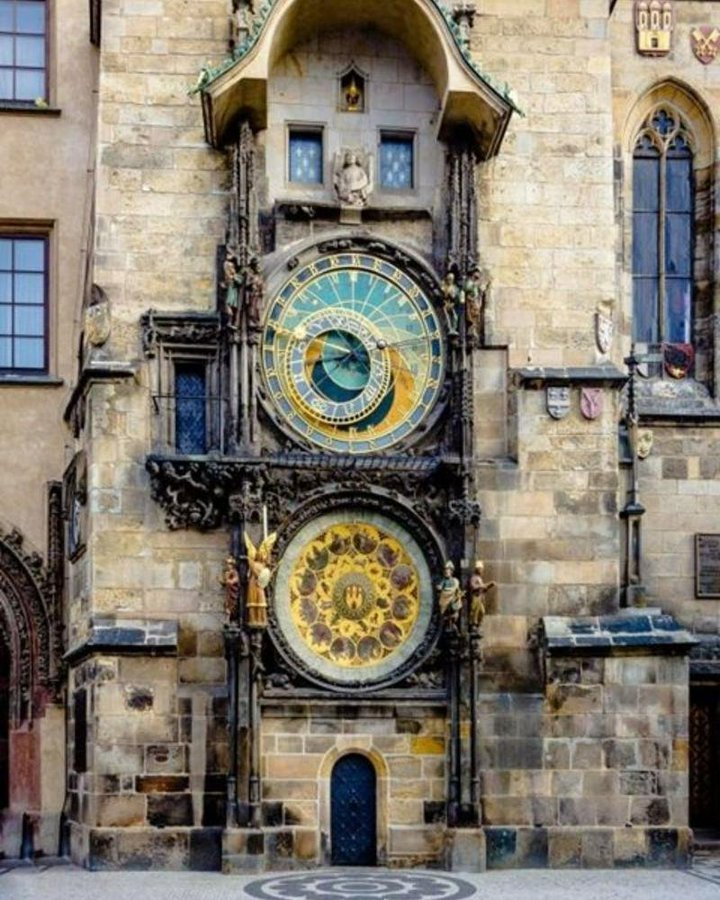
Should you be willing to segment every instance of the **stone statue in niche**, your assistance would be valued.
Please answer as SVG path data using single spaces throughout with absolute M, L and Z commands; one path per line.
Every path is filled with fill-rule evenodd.
M 369 154 L 357 149 L 344 149 L 335 156 L 334 186 L 339 201 L 343 205 L 359 208 L 366 206 L 372 189 L 371 158 Z
M 252 328 L 257 329 L 261 327 L 265 295 L 265 285 L 263 276 L 260 270 L 260 260 L 254 256 L 245 270 L 244 281 L 244 300 L 246 307 L 248 324 Z
M 464 593 L 461 588 L 460 581 L 454 574 L 454 564 L 448 560 L 444 567 L 444 576 L 437 586 L 439 608 L 443 620 L 450 628 L 457 628 L 462 607 Z
M 459 322 L 458 313 L 458 306 L 461 301 L 461 294 L 460 289 L 457 283 L 455 273 L 450 269 L 441 283 L 441 290 L 443 298 L 443 311 L 445 316 L 448 334 L 453 335 L 457 335 Z
M 220 584 L 224 586 L 225 590 L 225 613 L 227 621 L 232 623 L 237 621 L 239 596 L 240 580 L 235 558 L 230 554 L 225 560 L 223 573 L 220 579 Z
M 264 629 L 267 625 L 267 600 L 266 591 L 272 575 L 272 569 L 270 562 L 272 549 L 277 539 L 277 533 L 273 533 L 268 536 L 256 547 L 245 531 L 244 538 L 247 552 L 249 571 L 247 594 L 247 624 L 250 629 Z
M 490 278 L 476 266 L 470 270 L 463 287 L 467 332 L 468 337 L 473 345 L 480 345 L 484 342 L 483 325 L 483 315 L 490 287 Z
M 237 256 L 228 248 L 223 266 L 223 278 L 221 285 L 225 292 L 225 310 L 231 327 L 237 328 L 239 324 L 240 302 L 239 304 L 240 291 L 243 281 L 242 277 L 238 271 Z
M 484 582 L 484 562 L 478 559 L 475 563 L 473 572 L 469 580 L 468 584 L 470 596 L 470 602 L 468 615 L 469 625 L 473 628 L 479 628 L 481 625 L 486 612 L 484 600 L 486 593 L 490 590 L 495 587 L 495 581 Z

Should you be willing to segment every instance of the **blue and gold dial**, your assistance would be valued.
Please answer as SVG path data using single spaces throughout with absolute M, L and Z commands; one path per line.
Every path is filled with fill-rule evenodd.
M 269 305 L 261 352 L 265 382 L 272 401 L 287 422 L 302 437 L 323 448 L 337 452 L 370 453 L 390 448 L 414 431 L 430 412 L 440 393 L 444 368 L 444 348 L 440 325 L 433 304 L 413 279 L 389 262 L 365 253 L 343 253 L 324 257 L 298 270 Z

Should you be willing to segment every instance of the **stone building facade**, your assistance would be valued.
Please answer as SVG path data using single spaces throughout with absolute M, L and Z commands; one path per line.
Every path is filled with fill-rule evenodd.
M 90 868 L 187 868 L 244 871 L 340 864 L 448 867 L 683 865 L 698 831 L 720 828 L 720 527 L 718 523 L 717 272 L 716 224 L 720 3 L 689 0 L 478 0 L 473 4 L 420 0 L 95 1 L 0 0 L 0 107 L 5 164 L 0 170 L 0 380 L 6 424 L 0 444 L 0 694 L 0 845 L 6 857 L 63 854 Z

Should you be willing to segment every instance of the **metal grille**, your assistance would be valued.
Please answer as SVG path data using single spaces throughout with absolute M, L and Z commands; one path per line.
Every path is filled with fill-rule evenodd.
M 349 754 L 340 758 L 333 769 L 331 783 L 331 833 L 332 861 L 334 865 L 375 865 L 377 860 L 376 852 L 376 779 L 373 765 L 367 758 L 359 754 Z
M 720 826 L 720 775 L 718 771 L 720 735 L 720 716 L 718 712 L 719 702 L 716 693 L 719 689 L 708 688 L 693 691 L 691 699 L 689 729 L 690 745 L 690 824 L 697 828 L 714 828 Z

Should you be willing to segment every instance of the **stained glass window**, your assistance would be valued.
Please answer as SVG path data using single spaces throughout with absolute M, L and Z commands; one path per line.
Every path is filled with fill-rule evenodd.
M 46 0 L 0 0 L 0 101 L 21 101 L 32 102 L 39 98 L 46 99 Z
M 688 136 L 681 122 L 674 113 L 661 108 L 651 116 L 635 147 L 633 166 L 633 336 L 636 341 L 647 343 L 692 343 L 693 182 L 693 157 Z
M 289 135 L 289 181 L 304 184 L 323 184 L 323 156 L 322 133 L 318 131 L 292 129 Z
M 207 433 L 206 410 L 207 405 L 206 388 L 206 365 L 195 363 L 175 363 L 175 445 L 178 453 L 191 455 L 204 454 L 207 448 Z
M 380 183 L 383 188 L 399 190 L 411 190 L 414 186 L 414 141 L 412 137 L 395 135 L 390 133 L 383 133 L 380 139 Z
M 46 370 L 46 295 L 47 239 L 43 237 L 0 236 L 0 371 L 37 372 Z

